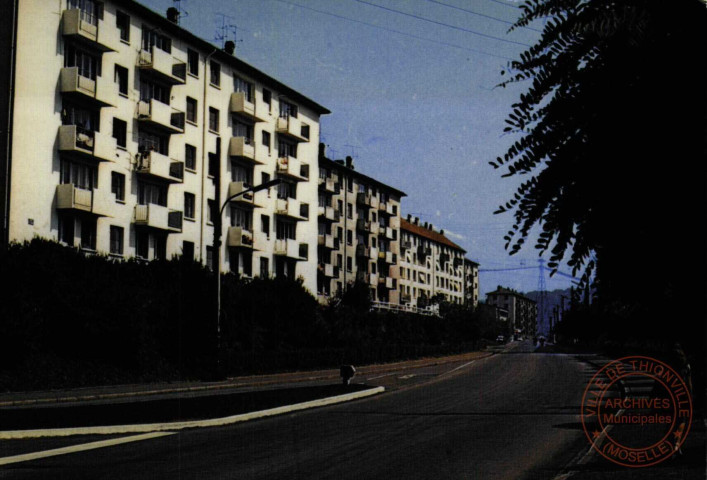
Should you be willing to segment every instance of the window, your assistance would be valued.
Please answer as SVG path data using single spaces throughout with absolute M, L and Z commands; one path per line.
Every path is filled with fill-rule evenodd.
M 114 79 L 116 84 L 117 82 L 119 89 L 119 94 L 123 96 L 128 96 L 128 69 L 122 66 L 115 64 Z
M 98 57 L 71 44 L 66 47 L 64 62 L 64 67 L 77 67 L 80 76 L 94 80 L 101 74 L 99 70 L 101 64 Z
M 278 240 L 287 239 L 296 239 L 296 224 L 293 222 L 289 222 L 281 220 L 276 221 L 276 237 Z
M 164 155 L 168 155 L 168 149 L 169 137 L 142 130 L 138 130 L 138 151 L 141 153 L 145 153 L 151 151 L 155 151 Z
M 310 136 L 310 129 L 309 125 L 302 124 L 301 127 L 301 136 L 309 140 Z
M 199 53 L 194 50 L 188 49 L 187 51 L 188 61 L 187 59 L 188 69 L 188 73 L 198 77 L 199 73 Z
M 242 137 L 245 139 L 245 143 L 249 145 L 253 145 L 253 126 L 239 121 L 237 120 L 233 120 L 232 131 L 232 136 L 237 137 Z
M 267 215 L 261 215 L 261 231 L 266 234 L 267 237 L 271 236 L 270 235 L 270 217 Z
M 219 167 L 218 158 L 215 153 L 209 153 L 208 156 L 208 176 L 213 177 L 215 177 L 218 171 Z
M 253 185 L 253 170 L 252 166 L 247 165 L 239 163 L 237 160 L 231 160 L 231 178 L 232 182 L 242 182 L 247 185 Z
M 297 158 L 297 144 L 295 143 L 288 142 L 282 139 L 279 139 L 278 148 L 278 154 L 279 158 L 288 157 Z
M 346 268 L 348 272 L 351 272 L 352 270 L 352 258 L 348 256 L 346 258 Z
M 81 249 L 96 250 L 96 222 L 95 218 L 90 218 L 86 217 L 81 219 L 80 223 L 81 231 Z
M 230 210 L 230 218 L 231 226 L 238 227 L 242 227 L 244 230 L 251 231 L 252 217 L 252 211 L 244 209 L 240 207 L 232 206 Z
M 213 247 L 207 245 L 206 250 L 206 263 L 207 267 L 213 270 L 215 265 L 214 264 L 214 260 Z
M 343 215 L 343 201 L 341 200 L 337 200 L 337 208 L 340 215 Z
M 271 91 L 267 89 L 263 89 L 263 102 L 267 104 L 269 108 L 271 106 L 272 96 L 272 95 Z
M 219 128 L 219 110 L 216 109 L 210 106 L 209 111 L 209 129 L 213 132 L 218 132 Z
M 212 86 L 220 87 L 220 64 L 214 61 L 210 61 L 210 82 Z
M 73 184 L 75 187 L 86 190 L 91 190 L 97 186 L 97 167 L 64 159 L 62 159 L 60 166 L 61 171 L 60 176 L 60 182 L 63 184 Z
M 75 221 L 73 216 L 60 214 L 59 216 L 58 235 L 59 241 L 68 245 L 73 246 L 74 244 L 74 235 Z
M 92 25 L 98 25 L 98 19 L 102 19 L 103 17 L 102 5 L 97 3 L 95 0 L 69 0 L 68 5 L 70 9 L 81 9 L 81 20 Z
M 268 278 L 269 276 L 269 263 L 268 258 L 262 257 L 260 259 L 260 277 L 263 278 Z
M 186 101 L 186 121 L 196 124 L 197 122 L 197 104 L 198 106 L 197 100 L 187 96 Z
M 185 168 L 188 170 L 196 171 L 196 147 L 192 145 L 186 144 L 185 147 Z
M 195 195 L 191 193 L 185 192 L 184 195 L 184 217 L 188 219 L 195 219 Z
M 155 47 L 168 53 L 171 53 L 171 39 L 158 33 L 158 29 L 153 28 L 143 25 L 143 50 L 150 50 Z
M 347 204 L 347 217 L 348 219 L 352 219 L 353 217 L 353 208 L 352 204 L 348 203 Z
M 270 181 L 270 174 L 268 173 L 262 172 L 261 175 L 261 184 L 264 184 Z M 270 190 L 268 189 L 268 197 L 270 193 L 269 192 Z
M 353 234 L 352 230 L 347 230 L 347 234 L 346 239 L 347 245 L 352 245 L 353 243 Z
M 115 194 L 116 202 L 124 202 L 125 198 L 125 175 L 117 172 L 111 172 L 111 191 Z
M 167 186 L 162 184 L 154 184 L 142 181 L 138 181 L 138 204 L 143 205 L 154 204 L 162 206 L 167 206 Z
M 280 118 L 287 118 L 291 117 L 293 118 L 297 118 L 297 106 L 284 100 L 280 100 Z
M 278 198 L 283 199 L 292 198 L 296 198 L 296 190 L 297 186 L 295 182 L 288 181 L 284 180 L 277 186 L 278 190 Z
M 125 121 L 115 118 L 113 120 L 113 136 L 116 140 L 117 147 L 126 148 L 127 128 L 127 124 Z
M 262 145 L 264 145 L 268 150 L 269 151 L 271 147 L 271 136 L 270 132 L 264 131 L 262 133 Z
M 147 259 L 149 255 L 149 235 L 146 231 L 142 230 L 137 230 L 135 235 L 136 239 L 136 255 L 141 258 Z
M 189 260 L 194 260 L 194 243 L 189 241 L 183 241 L 182 253 L 182 257 Z
M 130 17 L 126 14 L 120 11 L 116 11 L 116 25 L 120 33 L 120 39 L 125 42 L 129 44 L 130 36 Z
M 117 226 L 110 226 L 110 253 L 116 255 L 123 255 L 123 250 L 124 228 Z
M 154 99 L 167 105 L 170 105 L 170 88 L 163 85 L 142 79 L 140 81 L 140 100 L 146 102 L 150 102 L 150 100 Z
M 215 200 L 211 199 L 207 200 L 207 220 L 209 223 L 213 223 L 213 220 L 218 213 L 218 212 L 215 211 L 216 205 Z
M 254 88 L 253 84 L 245 80 L 238 76 L 234 75 L 234 92 L 243 92 L 246 100 L 251 103 L 253 103 L 253 99 L 254 95 L 253 94 Z

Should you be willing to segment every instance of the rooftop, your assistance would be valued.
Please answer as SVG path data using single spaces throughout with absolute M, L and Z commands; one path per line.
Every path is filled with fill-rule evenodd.
M 466 250 L 461 247 L 450 240 L 444 235 L 444 229 L 438 232 L 434 230 L 433 225 L 425 223 L 424 225 L 419 225 L 419 218 L 412 219 L 409 214 L 407 219 L 401 217 L 401 222 L 400 229 L 427 239 L 436 243 L 441 244 L 460 251 L 466 253 Z

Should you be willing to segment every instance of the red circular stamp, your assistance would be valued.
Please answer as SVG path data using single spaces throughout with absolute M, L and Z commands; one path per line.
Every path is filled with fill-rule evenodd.
M 610 362 L 594 375 L 584 392 L 581 408 L 581 419 L 584 431 L 593 448 L 606 459 L 626 467 L 645 467 L 654 465 L 668 459 L 678 451 L 690 429 L 692 417 L 692 403 L 689 388 L 682 376 L 667 364 L 650 357 L 630 356 Z

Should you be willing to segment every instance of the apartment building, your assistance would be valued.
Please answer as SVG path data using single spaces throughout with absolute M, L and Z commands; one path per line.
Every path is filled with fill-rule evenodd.
M 477 308 L 479 301 L 479 264 L 467 258 L 464 258 L 464 292 L 465 304 Z
M 509 328 L 509 333 L 529 335 L 535 335 L 537 328 L 537 306 L 536 302 L 514 290 L 498 286 L 496 290 L 487 293 L 487 304 L 494 306 L 502 312 L 507 312 L 507 316 Z
M 321 144 L 319 157 L 318 240 L 317 259 L 318 257 L 317 291 L 319 301 L 324 303 L 347 285 L 358 280 L 369 285 L 372 301 L 399 304 L 398 290 L 400 245 L 400 202 L 405 193 L 355 170 L 352 158 L 348 157 L 344 160 L 333 160 L 326 157 L 325 147 Z
M 3 72 L 0 76 L 1 186 L 2 242 L 29 240 L 36 236 L 54 239 L 86 251 L 148 260 L 183 255 L 213 266 L 214 216 L 225 200 L 234 197 L 224 209 L 221 268 L 247 276 L 283 275 L 303 278 L 310 292 L 317 291 L 318 173 L 319 118 L 329 110 L 234 56 L 232 45 L 222 50 L 179 27 L 177 10 L 171 8 L 165 17 L 131 0 L 104 1 L 86 0 L 12 0 L 0 22 Z M 252 186 L 277 178 L 282 180 L 276 189 L 238 195 Z
M 433 297 L 440 298 L 451 303 L 464 304 L 466 297 L 465 291 L 466 283 L 465 250 L 444 235 L 444 230 L 436 231 L 433 225 L 428 223 L 421 224 L 419 218 L 409 215 L 401 220 L 401 245 L 399 294 L 402 305 L 414 306 L 426 306 Z

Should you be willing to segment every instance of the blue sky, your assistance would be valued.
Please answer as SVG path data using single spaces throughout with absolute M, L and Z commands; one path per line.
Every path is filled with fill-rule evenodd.
M 513 222 L 509 215 L 493 215 L 493 211 L 511 196 L 520 179 L 504 179 L 487 163 L 503 153 L 514 137 L 502 134 L 507 113 L 526 85 L 506 89 L 496 88 L 507 62 L 539 38 L 538 26 L 507 34 L 509 24 L 519 16 L 518 2 L 495 0 L 181 0 L 183 27 L 219 46 L 222 24 L 238 26 L 227 30 L 229 40 L 237 40 L 237 56 L 330 109 L 332 113 L 322 118 L 322 141 L 328 145 L 329 156 L 342 157 L 352 154 L 356 169 L 408 193 L 401 210 L 433 224 L 469 252 L 466 256 L 479 262 L 484 270 L 537 265 L 538 256 L 530 240 L 524 250 L 511 258 L 503 248 L 503 237 Z M 502 284 L 522 291 L 536 290 L 539 282 L 538 269 L 501 272 L 481 272 L 481 296 Z M 139 0 L 161 14 L 174 4 L 172 0 Z M 546 278 L 547 289 L 565 288 L 571 285 L 566 278 Z

